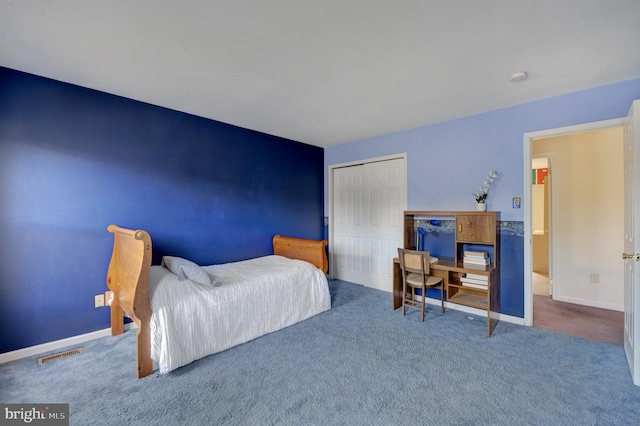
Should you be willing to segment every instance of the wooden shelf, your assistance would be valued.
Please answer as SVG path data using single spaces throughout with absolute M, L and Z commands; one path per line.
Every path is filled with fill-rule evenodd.
M 452 296 L 448 298 L 448 301 L 455 303 L 472 307 L 480 309 L 487 310 L 488 304 L 488 292 L 478 289 L 479 291 L 484 293 L 483 295 L 467 293 L 468 292 L 458 292 Z
M 465 272 L 474 273 L 480 275 L 490 275 L 491 271 L 495 269 L 495 265 L 493 261 L 485 267 L 480 266 L 477 269 L 474 265 L 473 267 L 465 266 L 462 260 L 458 260 L 456 264 L 459 269 Z
M 470 292 L 476 294 L 480 294 L 484 295 L 490 290 L 488 285 L 486 289 L 475 287 L 467 286 L 463 284 L 465 283 L 451 283 L 451 281 L 448 285 L 453 288 L 457 288 L 460 291 Z M 451 301 L 452 297 L 447 299 Z

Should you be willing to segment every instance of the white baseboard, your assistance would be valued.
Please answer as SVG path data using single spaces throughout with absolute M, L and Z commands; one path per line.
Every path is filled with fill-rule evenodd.
M 560 296 L 555 296 L 557 297 L 553 297 L 553 300 L 580 305 L 598 308 L 617 311 L 624 312 L 624 306 L 610 303 L 605 303 L 591 300 Z
M 0 354 L 0 364 L 1 364 L 49 352 L 84 343 L 102 337 L 111 336 L 111 328 L 105 328 L 107 329 L 98 330 L 93 332 L 67 338 L 21 349 Z M 136 324 L 132 322 L 124 325 L 124 331 L 137 328 Z
M 445 301 L 444 303 L 445 309 L 451 309 L 468 313 L 483 317 L 487 317 L 487 311 L 479 309 Z M 519 325 L 525 325 L 524 318 L 515 317 L 510 315 L 500 313 L 498 316 L 499 321 L 503 321 Z M 439 307 L 440 307 L 440 301 L 436 299 L 431 298 L 427 298 L 427 304 L 433 305 Z M 417 295 L 418 300 L 421 296 Z

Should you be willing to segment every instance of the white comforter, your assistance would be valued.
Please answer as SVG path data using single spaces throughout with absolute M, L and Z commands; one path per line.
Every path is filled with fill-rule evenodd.
M 330 309 L 331 302 L 326 276 L 321 270 L 306 262 L 273 255 L 245 261 L 201 267 L 212 277 L 212 285 L 203 285 L 187 280 L 182 280 L 162 266 L 151 266 L 149 295 L 153 314 L 151 322 L 152 357 L 158 364 L 160 373 L 166 373 L 205 356 L 222 351 L 271 332 L 276 331 Z

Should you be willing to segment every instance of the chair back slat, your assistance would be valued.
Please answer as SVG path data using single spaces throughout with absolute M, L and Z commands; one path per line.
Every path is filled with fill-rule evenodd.
M 404 256 L 404 260 L 405 268 L 410 269 L 417 271 L 422 271 L 421 263 L 422 261 L 422 257 L 421 255 L 405 253 Z
M 420 273 L 430 275 L 430 253 L 427 251 L 422 251 L 403 249 L 399 248 L 398 250 L 401 269 L 411 272 Z
M 441 311 L 444 313 L 444 293 L 447 289 L 443 278 L 430 276 L 430 253 L 427 251 L 421 251 L 398 248 L 399 260 L 403 284 L 402 293 L 402 315 L 405 316 L 405 307 L 418 308 L 421 312 L 420 322 L 424 321 L 425 306 L 427 297 L 427 289 L 435 288 L 440 290 Z M 420 290 L 421 299 L 417 299 L 417 291 Z

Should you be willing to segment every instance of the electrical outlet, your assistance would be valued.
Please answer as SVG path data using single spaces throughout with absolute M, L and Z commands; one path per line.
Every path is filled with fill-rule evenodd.
M 100 295 L 95 295 L 95 308 L 101 307 L 105 306 L 105 301 L 104 294 L 98 294 Z
M 591 273 L 590 276 L 590 282 L 593 283 L 599 283 L 599 274 L 597 273 Z

